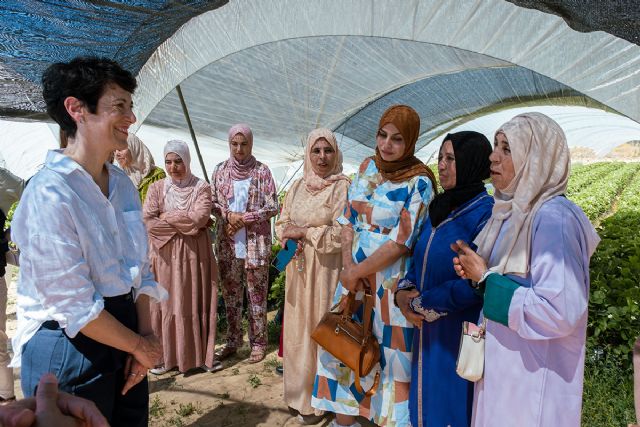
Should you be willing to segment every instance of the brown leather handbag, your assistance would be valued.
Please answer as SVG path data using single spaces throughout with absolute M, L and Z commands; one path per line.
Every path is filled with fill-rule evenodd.
M 364 296 L 363 324 L 351 318 L 356 305 L 355 294 L 351 292 L 345 297 L 325 314 L 311 334 L 312 339 L 348 367 L 355 372 L 355 386 L 358 392 L 367 396 L 375 395 L 379 383 L 380 371 L 376 372 L 373 385 L 368 391 L 364 392 L 359 379 L 369 374 L 380 359 L 380 348 L 377 339 L 373 336 L 371 320 L 374 301 L 374 296 L 367 290 Z

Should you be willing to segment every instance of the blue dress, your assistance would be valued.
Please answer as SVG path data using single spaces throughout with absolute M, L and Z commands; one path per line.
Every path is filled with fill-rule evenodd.
M 399 283 L 398 289 L 416 286 L 422 295 L 413 301 L 412 308 L 419 313 L 425 313 L 427 309 L 442 316 L 433 322 L 424 321 L 421 329 L 414 334 L 411 380 L 409 403 L 411 423 L 413 427 L 433 426 L 440 427 L 466 427 L 470 425 L 473 396 L 473 384 L 456 375 L 455 368 L 460 340 L 462 321 L 477 322 L 483 299 L 476 294 L 467 281 L 458 277 L 453 268 L 452 260 L 455 255 L 449 245 L 459 239 L 471 243 L 490 217 L 494 199 L 484 191 L 453 212 L 434 229 L 428 219 L 415 247 L 410 267 L 404 279 Z

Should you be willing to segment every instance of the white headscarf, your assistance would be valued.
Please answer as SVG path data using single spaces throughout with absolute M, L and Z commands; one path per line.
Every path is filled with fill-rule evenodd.
M 570 156 L 565 134 L 557 123 L 545 115 L 538 113 L 525 113 L 512 118 L 495 132 L 504 134 L 508 140 L 514 166 L 515 176 L 505 190 L 495 190 L 495 202 L 490 219 L 474 241 L 478 247 L 478 252 L 486 261 L 490 257 L 504 221 L 510 218 L 498 251 L 498 263 L 489 269 L 502 274 L 513 274 L 525 277 L 530 269 L 530 252 L 533 221 L 538 210 L 544 202 L 555 196 L 564 194 L 566 190 L 570 171 Z
M 164 154 L 165 160 L 168 153 L 176 153 L 182 160 L 186 169 L 185 177 L 181 180 L 175 180 L 169 176 L 164 181 L 164 211 L 179 210 L 189 210 L 196 198 L 198 191 L 197 191 L 204 181 L 199 179 L 191 173 L 190 164 L 191 159 L 188 146 L 185 141 L 176 140 L 172 140 L 167 142 L 164 148 Z
M 126 167 L 122 168 L 132 181 L 137 188 L 141 182 L 155 167 L 153 156 L 149 150 L 137 136 L 130 133 L 127 139 L 128 148 L 132 158 L 131 163 Z

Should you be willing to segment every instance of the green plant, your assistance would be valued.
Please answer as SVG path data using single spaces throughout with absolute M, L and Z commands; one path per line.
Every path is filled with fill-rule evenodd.
M 271 371 L 275 369 L 276 367 L 280 365 L 280 363 L 276 357 L 270 357 L 265 360 L 264 365 L 264 370 L 267 371 Z
M 271 284 L 268 299 L 274 307 L 279 308 L 284 304 L 285 293 L 285 289 L 286 275 L 284 270 L 276 276 Z
M 624 368 L 629 368 L 631 363 L 631 350 L 636 337 L 640 332 L 638 325 L 640 317 L 640 287 L 637 280 L 640 275 L 640 173 L 636 173 L 630 182 L 626 183 L 617 203 L 617 212 L 602 221 L 598 231 L 602 240 L 591 259 L 590 270 L 591 286 L 588 325 L 588 343 L 590 347 L 616 358 Z
M 149 416 L 152 418 L 158 418 L 162 417 L 165 413 L 166 406 L 160 399 L 158 395 L 154 396 L 150 403 L 149 412 Z
M 256 388 L 262 384 L 261 380 L 260 379 L 256 374 L 251 374 L 253 375 L 250 375 L 247 381 L 248 381 L 252 388 Z
M 6 218 L 4 226 L 4 230 L 5 229 L 9 228 L 14 215 L 16 209 L 18 205 L 18 201 L 17 201 L 12 204 L 12 205 L 9 210 L 6 214 Z
M 184 421 L 178 416 L 174 416 L 167 421 L 167 425 L 169 426 L 182 427 L 184 426 Z
M 184 404 L 179 404 L 179 408 L 175 410 L 176 414 L 179 415 L 183 417 L 188 417 L 192 415 L 197 412 L 198 408 L 191 402 Z
M 234 367 L 231 372 L 234 376 L 239 374 L 240 372 L 239 368 L 235 367 Z
M 582 427 L 625 426 L 629 423 L 633 423 L 635 419 L 633 404 L 633 391 L 632 374 L 630 370 L 624 368 L 616 357 L 603 354 L 599 351 L 588 346 L 585 370 L 583 400 Z

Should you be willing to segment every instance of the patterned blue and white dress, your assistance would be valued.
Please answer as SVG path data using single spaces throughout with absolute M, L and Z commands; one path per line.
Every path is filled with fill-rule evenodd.
M 380 366 L 376 366 L 367 377 L 360 380 L 364 389 L 372 386 L 375 372 L 381 371 L 379 388 L 374 396 L 365 398 L 355 390 L 353 371 L 342 364 L 329 353 L 320 348 L 318 355 L 318 369 L 313 391 L 312 404 L 315 408 L 342 414 L 364 417 L 381 426 L 409 426 L 409 413 L 408 402 L 411 374 L 413 327 L 394 304 L 393 297 L 399 279 L 404 277 L 411 258 L 408 253 L 390 266 L 370 277 L 369 281 L 374 288 L 376 297 L 373 320 L 373 333 L 380 343 L 381 355 Z M 338 220 L 352 225 L 355 232 L 352 249 L 354 262 L 362 262 L 390 239 L 411 249 L 415 243 L 428 211 L 427 207 L 433 195 L 432 184 L 426 176 L 416 176 L 405 182 L 393 183 L 384 179 L 370 157 L 363 162 L 349 190 L 347 207 L 344 216 Z M 339 282 L 334 298 L 334 303 L 338 302 L 345 290 Z

